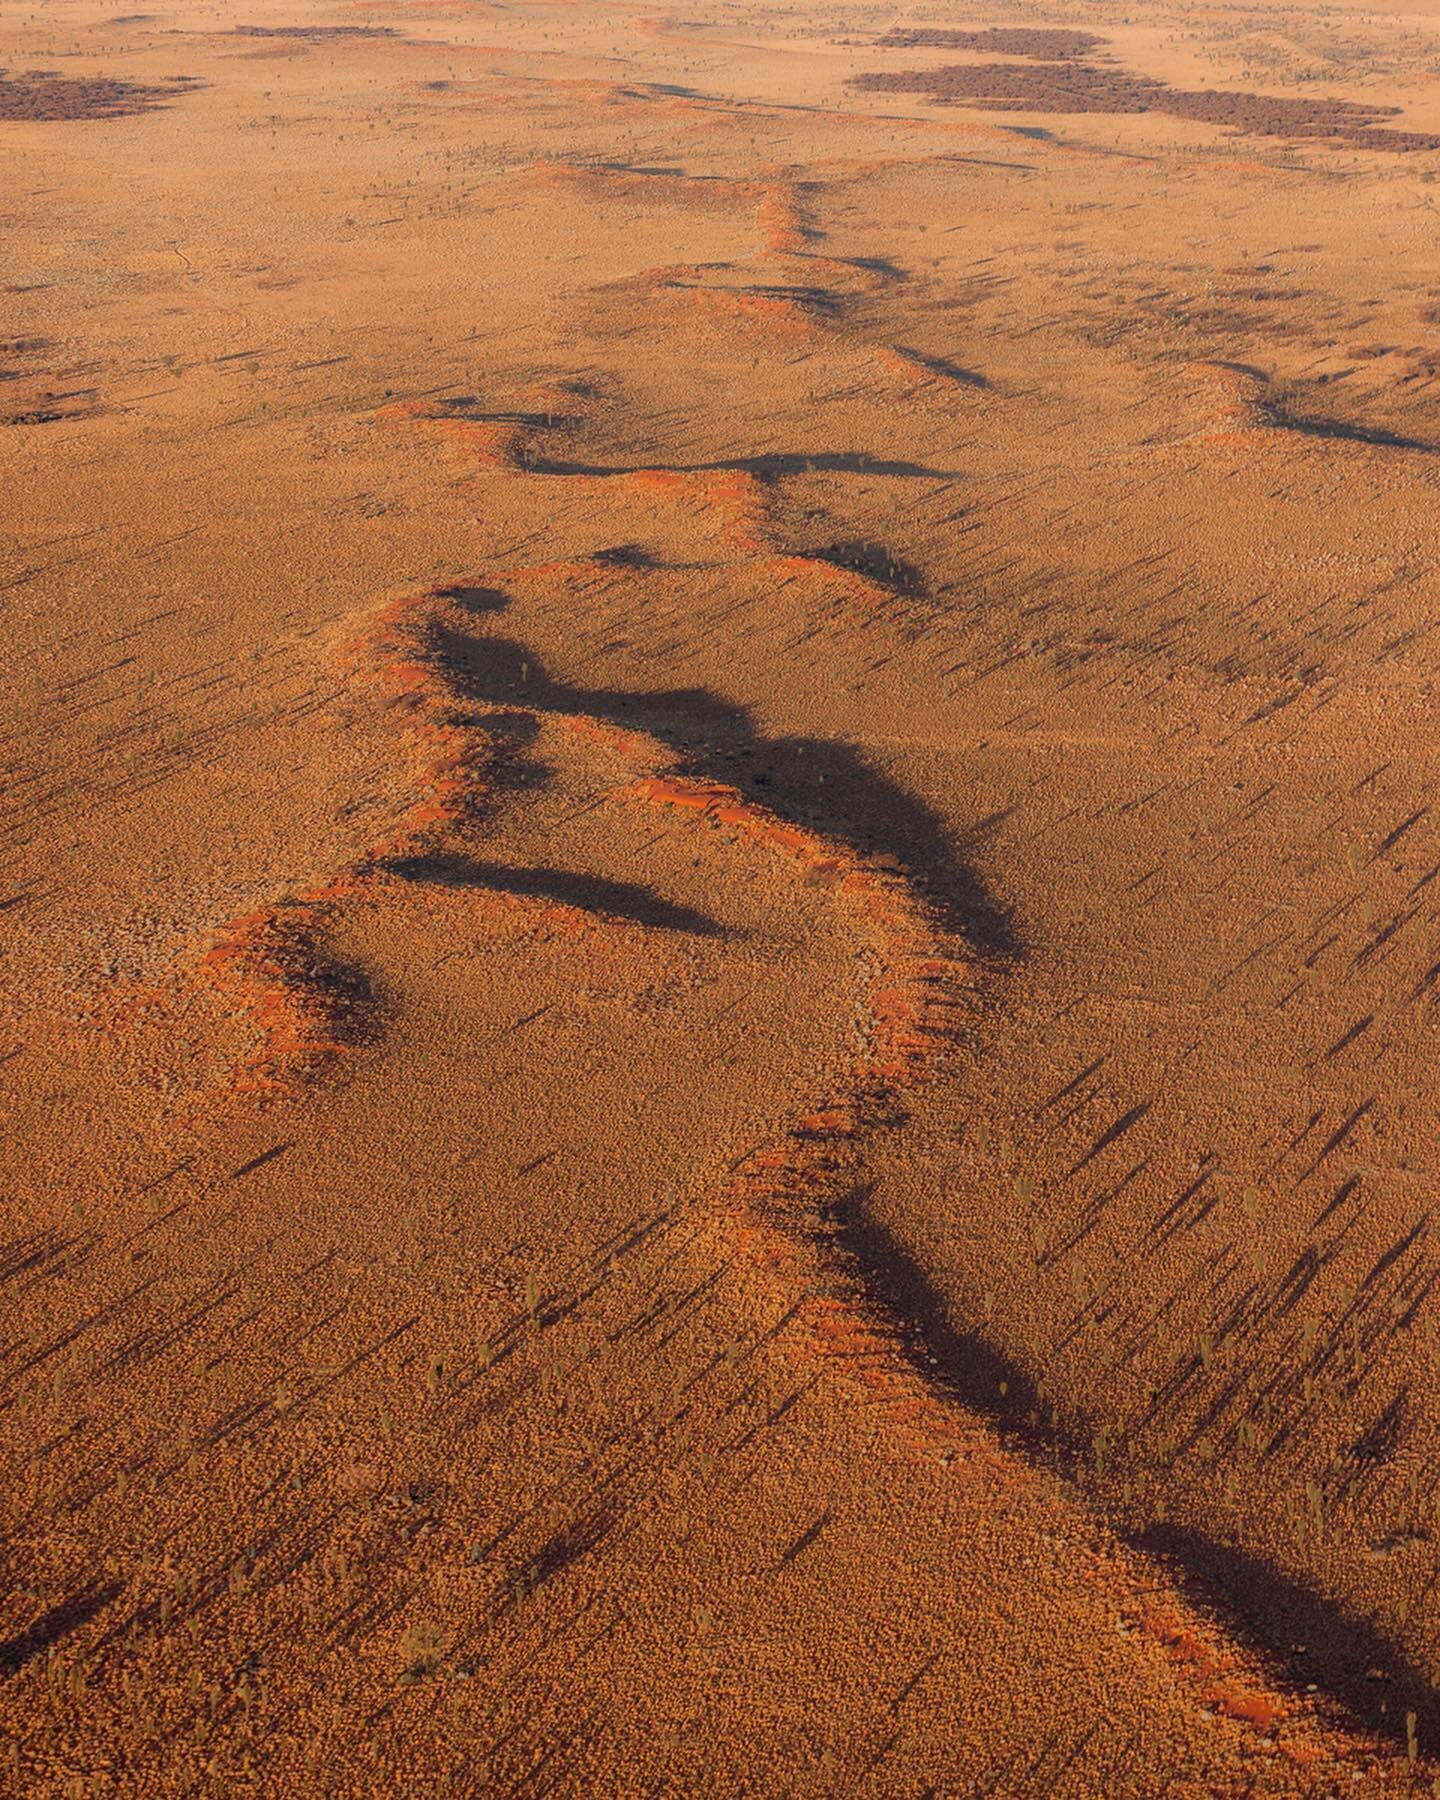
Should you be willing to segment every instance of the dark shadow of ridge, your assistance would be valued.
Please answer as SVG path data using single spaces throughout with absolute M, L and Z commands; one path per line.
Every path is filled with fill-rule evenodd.
M 46 1613 L 26 1628 L 0 1641 L 0 1681 L 16 1675 L 30 1662 L 51 1652 L 73 1633 L 87 1624 L 123 1591 L 120 1582 L 93 1582 L 51 1606 Z
M 1433 455 L 1440 451 L 1440 445 L 1380 427 L 1368 426 L 1341 420 L 1279 412 L 1275 421 L 1281 428 L 1306 437 L 1351 442 L 1378 448 L 1388 448 Z
M 1045 1415 L 1032 1377 L 978 1331 L 957 1326 L 944 1297 L 917 1262 L 867 1209 L 871 1189 L 857 1184 L 831 1209 L 837 1236 L 831 1241 L 877 1308 L 895 1325 L 917 1371 L 935 1390 L 994 1423 L 1018 1455 L 1053 1466 L 1102 1514 L 1117 1538 L 1161 1563 L 1177 1588 L 1294 1689 L 1309 1685 L 1380 1739 L 1403 1742 L 1406 1712 L 1415 1712 L 1422 1743 L 1436 1740 L 1440 1703 L 1434 1686 L 1380 1630 L 1257 1556 L 1173 1524 L 1138 1530 L 1111 1516 L 1090 1484 L 1092 1446 L 1085 1434 Z M 941 924 L 981 954 L 1002 962 L 1024 950 L 1007 916 L 958 853 L 950 834 L 931 808 L 867 765 L 853 747 L 820 739 L 763 737 L 745 709 L 700 688 L 650 693 L 579 687 L 551 678 L 529 649 L 515 640 L 440 625 L 430 643 L 460 693 L 485 704 L 586 714 L 621 727 L 645 730 L 672 748 L 693 776 L 729 781 L 783 818 L 819 828 L 863 854 L 884 851 L 897 855 Z M 452 590 L 480 618 L 509 604 L 496 590 Z
M 591 874 L 552 868 L 520 868 L 439 851 L 389 860 L 382 866 L 389 872 L 412 882 L 458 887 L 474 887 L 528 898 L 541 899 L 645 926 L 707 937 L 728 937 L 735 935 L 716 921 L 689 907 L 668 901 L 641 884 L 617 881 Z
M 1404 1745 L 1406 1712 L 1414 1711 L 1422 1747 L 1440 1739 L 1440 1696 L 1434 1683 L 1377 1626 L 1287 1574 L 1263 1558 L 1171 1521 L 1138 1530 L 1111 1515 L 1086 1479 L 1094 1448 L 1081 1433 L 1045 1419 L 1033 1379 L 978 1332 L 955 1324 L 946 1299 L 914 1258 L 867 1209 L 873 1186 L 857 1184 L 834 1208 L 838 1247 L 851 1261 L 869 1299 L 898 1326 L 914 1366 L 939 1392 L 990 1421 L 1029 1460 L 1048 1460 L 1098 1511 L 1121 1542 L 1160 1562 L 1180 1590 L 1292 1689 L 1312 1685 L 1377 1737 Z
M 460 694 L 483 703 L 591 715 L 613 725 L 647 731 L 679 755 L 683 772 L 708 780 L 723 779 L 781 817 L 819 830 L 863 855 L 886 854 L 898 857 L 918 894 L 943 928 L 980 955 L 999 962 L 1014 959 L 1023 949 L 1009 916 L 961 855 L 950 831 L 930 806 L 869 765 L 857 749 L 842 742 L 791 736 L 768 738 L 756 731 L 747 709 L 701 688 L 640 692 L 577 687 L 550 677 L 529 647 L 517 641 L 484 633 L 474 636 L 439 625 L 431 643 Z M 477 613 L 499 611 L 504 597 L 487 590 L 478 595 Z M 466 589 L 450 591 L 465 604 Z
M 690 464 L 665 464 L 666 473 L 750 473 L 761 481 L 772 481 L 804 473 L 819 472 L 902 479 L 954 480 L 962 478 L 965 471 L 933 468 L 909 461 L 882 457 L 863 452 L 771 453 Z M 546 475 L 617 477 L 651 473 L 655 465 L 605 465 L 531 457 L 525 465 L 531 473 Z
M 923 578 L 917 567 L 898 556 L 885 545 L 863 541 L 847 541 L 811 551 L 812 556 L 837 568 L 856 573 L 902 597 L 917 598 L 925 592 Z
M 901 354 L 927 372 L 939 378 L 983 391 L 990 391 L 993 385 L 988 378 L 977 371 L 963 367 L 944 357 L 921 353 L 907 348 L 901 348 Z

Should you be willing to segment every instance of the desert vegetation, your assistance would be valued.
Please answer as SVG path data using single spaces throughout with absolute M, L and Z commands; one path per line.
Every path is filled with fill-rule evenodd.
M 1439 37 L 1424 11 L 896 15 L 755 6 L 365 5 L 263 12 L 0 11 L 0 150 L 8 176 L 0 367 L 6 718 L 0 732 L 0 1078 L 6 1138 L 0 1242 L 0 1789 L 20 1795 L 325 1794 L 1423 1795 L 1440 1781 L 1434 1067 L 1440 841 L 1431 793 L 1439 288 L 1425 222 L 1440 158 Z

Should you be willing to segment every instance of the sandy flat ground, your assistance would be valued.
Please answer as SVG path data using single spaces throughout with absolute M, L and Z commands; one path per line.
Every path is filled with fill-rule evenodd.
M 1440 1785 L 1440 1299 L 1432 1221 L 1440 1138 L 1440 836 L 1434 720 L 1440 671 L 1440 28 L 1428 7 L 889 10 L 869 5 L 237 0 L 128 14 L 55 0 L 0 7 L 0 1121 L 0 1791 L 17 1795 L 1413 1795 Z

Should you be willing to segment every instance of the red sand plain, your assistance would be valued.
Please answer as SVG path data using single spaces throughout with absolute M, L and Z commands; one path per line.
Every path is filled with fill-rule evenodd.
M 57 0 L 0 7 L 0 660 L 0 1069 L 4 1138 L 0 1256 L 0 1792 L 17 1795 L 1418 1795 L 1440 1790 L 1440 1301 L 1432 1220 L 1440 1138 L 1440 816 L 1435 812 L 1440 431 L 1440 30 L 1427 8 L 1100 7 L 952 14 L 846 5 L 207 0 L 136 14 Z

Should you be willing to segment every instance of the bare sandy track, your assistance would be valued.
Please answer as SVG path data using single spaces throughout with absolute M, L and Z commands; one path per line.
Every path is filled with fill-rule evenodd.
M 1054 17 L 378 4 L 341 9 L 0 12 L 0 153 L 6 172 L 0 434 L 6 718 L 0 740 L 0 1088 L 4 1102 L 2 1783 L 6 1792 L 1260 1794 L 1429 1791 L 1439 1737 L 1434 1602 L 1434 833 L 1431 792 L 1440 291 L 1433 262 L 1439 39 L 1424 15 Z M 1044 113 L 933 103 L 985 84 L 904 76 L 1007 58 L 1044 75 L 1004 89 L 1018 107 L 1073 65 L 1110 93 L 1260 94 L 1358 124 L 1342 142 L 1273 133 L 1286 107 Z

